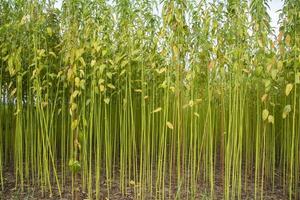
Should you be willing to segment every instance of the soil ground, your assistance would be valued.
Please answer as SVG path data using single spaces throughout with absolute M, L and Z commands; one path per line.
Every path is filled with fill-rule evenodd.
M 24 189 L 22 192 L 20 187 L 16 187 L 15 178 L 12 168 L 5 168 L 3 176 L 4 178 L 4 189 L 0 193 L 0 199 L 3 200 L 61 200 L 67 200 L 72 199 L 71 184 L 71 178 L 67 180 L 62 193 L 62 197 L 59 196 L 59 192 L 54 183 L 52 189 L 52 196 L 50 196 L 49 192 L 43 192 L 39 186 L 31 184 L 24 184 Z M 120 200 L 128 200 L 139 199 L 134 197 L 134 189 L 135 185 L 129 184 L 127 188 L 127 193 L 123 196 L 120 189 L 118 180 L 114 180 L 111 185 L 110 194 L 108 199 L 107 191 L 103 188 L 107 188 L 107 184 L 104 174 L 101 178 L 100 191 L 100 199 L 111 200 L 117 199 Z M 276 185 L 273 190 L 271 186 L 265 185 L 264 198 L 266 200 L 283 200 L 288 199 L 287 194 L 285 194 L 283 189 L 280 185 Z M 208 185 L 203 184 L 199 184 L 195 195 L 195 199 L 203 200 L 207 200 L 211 199 L 209 196 L 209 192 L 207 192 Z M 216 173 L 215 195 L 215 199 L 219 200 L 223 199 L 224 187 L 223 189 L 221 175 Z M 178 189 L 175 182 L 170 184 L 166 181 L 165 187 L 166 199 L 175 199 Z M 248 181 L 248 187 L 242 191 L 242 199 L 249 200 L 254 199 L 254 181 Z M 180 199 L 191 199 L 191 193 L 182 186 L 181 191 Z M 88 199 L 87 194 L 80 189 L 79 195 L 79 199 L 82 200 Z M 150 193 L 146 193 L 144 199 L 154 200 L 156 197 L 150 197 Z M 279 180 L 275 182 L 279 184 Z M 152 189 L 155 191 L 155 188 Z

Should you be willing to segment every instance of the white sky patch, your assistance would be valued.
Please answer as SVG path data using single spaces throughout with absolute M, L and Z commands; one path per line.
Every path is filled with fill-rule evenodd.
M 60 9 L 62 5 L 62 0 L 59 0 L 55 2 L 54 7 Z
M 275 30 L 275 34 L 277 34 L 279 30 L 279 26 L 278 21 L 279 19 L 280 9 L 282 9 L 283 5 L 283 1 L 281 0 L 271 0 L 269 3 L 270 8 L 269 13 L 269 14 L 271 18 L 271 25 L 274 29 Z

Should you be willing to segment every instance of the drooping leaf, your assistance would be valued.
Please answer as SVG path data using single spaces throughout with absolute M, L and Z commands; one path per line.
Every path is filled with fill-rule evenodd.
M 112 89 L 116 89 L 116 87 L 112 84 L 110 83 L 106 85 L 108 86 L 108 87 Z
M 268 118 L 268 122 L 274 124 L 274 116 L 273 115 L 269 115 Z
M 284 119 L 285 119 L 291 110 L 291 105 L 286 105 L 283 110 L 282 117 Z
M 264 94 L 261 98 L 261 101 L 264 102 L 265 102 L 268 96 L 268 94 Z
M 152 111 L 152 113 L 156 113 L 161 111 L 162 109 L 163 108 L 160 107 L 156 108 L 156 109 Z
M 262 117 L 264 121 L 268 118 L 269 114 L 269 111 L 266 109 L 264 109 L 262 113 Z
M 99 88 L 101 93 L 102 92 L 105 90 L 105 86 L 101 84 L 100 84 Z
M 293 87 L 293 84 L 290 83 L 286 85 L 285 91 L 285 95 L 288 96 L 290 93 Z
M 172 123 L 168 121 L 167 120 L 166 124 L 168 128 L 173 130 L 174 128 Z
M 78 120 L 76 119 L 72 121 L 71 125 L 71 129 L 74 130 L 77 128 L 78 124 Z
M 109 98 L 105 98 L 104 101 L 106 104 L 109 104 L 110 100 Z

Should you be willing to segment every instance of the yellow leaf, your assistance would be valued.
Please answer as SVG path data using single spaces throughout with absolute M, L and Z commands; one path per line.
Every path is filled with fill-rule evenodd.
M 263 42 L 260 40 L 258 40 L 258 43 L 261 48 L 263 48 Z
M 132 180 L 130 180 L 129 184 L 131 185 L 135 185 L 135 182 Z
M 77 128 L 78 124 L 78 120 L 74 119 L 76 120 L 72 121 L 71 128 L 73 130 Z
M 110 100 L 109 98 L 105 98 L 104 101 L 106 104 L 109 104 Z
M 82 48 L 78 49 L 75 51 L 75 53 L 76 59 L 80 59 L 81 55 L 84 53 L 84 49 Z
M 282 118 L 285 119 L 291 110 L 291 105 L 286 105 L 284 108 L 282 115 Z
M 271 76 L 273 80 L 277 80 L 276 79 L 278 73 L 278 69 L 272 69 L 271 72 Z
M 83 58 L 81 57 L 80 56 L 79 60 L 83 66 L 86 66 L 86 64 Z
M 73 75 L 73 71 L 71 68 L 69 70 L 68 68 L 67 77 L 69 81 L 72 79 Z
M 75 79 L 75 85 L 76 87 L 80 87 L 80 79 L 81 78 L 77 77 Z
M 289 36 L 288 34 L 285 39 L 286 44 L 289 46 L 290 46 L 291 38 L 290 34 Z
M 49 27 L 47 27 L 47 32 L 49 36 L 52 36 L 52 29 Z
M 49 52 L 49 54 L 56 58 L 57 56 L 54 52 L 50 51 L 52 52 Z
M 128 60 L 125 60 L 121 62 L 121 66 L 122 68 L 126 66 L 129 62 Z
M 159 107 L 153 111 L 152 112 L 152 113 L 156 113 L 161 111 L 162 109 L 163 108 Z
M 277 41 L 280 42 L 282 41 L 283 33 L 281 30 L 278 36 Z
M 75 98 L 78 96 L 79 92 L 80 91 L 76 90 L 72 93 L 72 97 Z
M 247 69 L 242 69 L 242 71 L 248 74 L 251 72 Z
M 290 83 L 286 85 L 285 94 L 287 97 L 289 95 L 293 87 L 293 84 Z
M 210 70 L 214 68 L 214 61 L 212 61 L 214 60 L 210 61 L 208 65 L 208 69 Z
M 92 68 L 94 65 L 95 67 L 96 61 L 96 60 L 92 60 L 91 63 Z
M 268 118 L 268 122 L 274 124 L 274 117 L 271 115 L 269 115 Z
M 264 94 L 261 98 L 261 101 L 264 102 L 265 102 L 265 101 L 267 98 L 268 94 Z
M 173 48 L 174 56 L 178 56 L 179 52 L 177 46 L 174 45 Z
M 124 74 L 125 74 L 126 70 L 127 69 L 123 69 L 120 74 L 120 76 Z
M 173 128 L 174 128 L 172 123 L 168 121 L 167 120 L 166 124 L 168 128 L 173 130 Z
M 99 87 L 99 88 L 102 93 L 105 89 L 104 85 L 101 84 Z
M 80 83 L 80 87 L 83 89 L 85 89 L 85 80 L 81 80 Z
M 103 83 L 104 83 L 104 79 L 99 79 L 98 83 L 99 85 Z
M 166 70 L 165 66 L 164 68 L 158 69 L 156 69 L 156 72 L 160 74 L 161 74 L 166 71 Z
M 268 118 L 269 114 L 269 111 L 266 109 L 264 109 L 262 115 L 262 117 L 264 121 Z
M 134 91 L 138 93 L 141 93 L 143 91 L 140 89 L 135 89 Z
M 16 87 L 11 93 L 10 96 L 12 96 L 16 93 L 17 89 Z
M 115 89 L 115 86 L 110 83 L 107 85 L 107 86 L 112 89 Z
M 277 69 L 280 70 L 283 68 L 283 62 L 281 61 L 279 61 L 277 65 Z
M 77 109 L 77 104 L 76 103 L 72 103 L 71 106 L 71 110 L 73 111 Z
M 14 115 L 18 115 L 21 111 L 22 110 L 18 109 L 17 110 L 14 114 Z
M 46 107 L 48 104 L 48 102 L 46 101 L 44 101 L 41 103 L 42 107 Z
M 170 89 L 172 92 L 175 92 L 175 87 L 171 86 Z
M 271 70 L 272 66 L 272 64 L 268 64 L 270 65 L 267 65 L 267 71 L 269 72 Z

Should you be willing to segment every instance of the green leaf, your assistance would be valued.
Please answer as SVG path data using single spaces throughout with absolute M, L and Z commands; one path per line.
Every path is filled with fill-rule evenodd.
M 128 60 L 125 60 L 121 62 L 121 68 L 125 67 L 129 62 Z
M 268 91 L 270 90 L 271 82 L 270 80 L 265 80 L 265 90 Z
M 105 56 L 107 54 L 107 50 L 105 49 L 103 50 L 102 51 L 102 56 Z
M 279 61 L 277 65 L 277 69 L 280 70 L 283 68 L 283 62 L 281 61 Z
M 48 53 L 50 54 L 50 55 L 56 58 L 58 56 L 53 52 L 52 51 Z
M 120 74 L 121 77 L 123 74 L 125 74 L 126 70 L 124 69 L 123 69 Z
M 52 29 L 49 27 L 47 27 L 47 32 L 49 36 L 52 36 Z
M 74 173 L 78 172 L 81 168 L 81 166 L 79 162 L 79 161 L 72 159 L 70 159 L 68 165 L 69 163 L 69 166 L 72 172 Z
M 300 72 L 297 72 L 295 75 L 295 83 L 298 84 L 300 83 Z
M 79 59 L 84 52 L 84 49 L 82 48 L 78 49 L 75 51 L 76 60 L 77 59 Z
M 271 74 L 272 79 L 275 80 L 276 80 L 277 75 L 278 71 L 277 69 L 272 69 Z
M 85 80 L 81 80 L 80 83 L 80 88 L 84 90 L 85 88 Z
M 83 58 L 81 57 L 80 56 L 79 60 L 83 66 L 86 66 L 86 64 Z
M 111 72 L 107 72 L 106 74 L 109 79 L 112 79 L 112 73 Z

